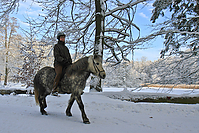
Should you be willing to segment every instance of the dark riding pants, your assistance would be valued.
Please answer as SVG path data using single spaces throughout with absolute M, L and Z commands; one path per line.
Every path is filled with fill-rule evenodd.
M 56 77 L 55 77 L 53 86 L 53 90 L 55 90 L 57 87 L 61 77 L 62 71 L 62 69 L 63 67 L 59 65 L 58 65 L 56 66 L 55 67 Z

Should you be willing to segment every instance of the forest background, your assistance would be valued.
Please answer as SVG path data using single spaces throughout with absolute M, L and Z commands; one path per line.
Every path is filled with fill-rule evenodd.
M 103 1 L 107 7 L 106 14 L 117 9 L 119 10 L 113 15 L 114 19 L 110 18 L 105 19 L 105 23 L 109 23 L 112 21 L 117 21 L 113 24 L 107 25 L 104 36 L 109 35 L 105 40 L 104 53 L 103 52 L 104 62 L 104 67 L 108 76 L 102 82 L 102 86 L 111 87 L 137 87 L 144 83 L 159 84 L 171 84 L 175 85 L 180 84 L 199 84 L 199 62 L 198 53 L 199 49 L 198 42 L 198 0 L 152 0 L 112 0 L 108 1 Z M 67 27 L 73 21 L 73 25 L 77 26 L 77 21 L 80 21 L 84 11 L 89 11 L 90 19 L 84 18 L 86 24 L 90 24 L 89 22 L 94 20 L 93 14 L 94 6 L 92 7 L 96 1 L 92 1 L 86 2 L 82 0 L 56 1 L 49 1 L 29 0 L 23 1 L 1 1 L 1 7 L 0 12 L 1 16 L 0 39 L 0 69 L 1 79 L 6 86 L 8 81 L 13 82 L 20 82 L 25 83 L 28 87 L 32 85 L 32 81 L 34 76 L 39 69 L 45 66 L 53 66 L 53 47 L 56 42 L 56 35 L 58 31 L 63 31 L 68 35 L 67 44 L 70 50 L 74 62 L 84 56 L 93 54 L 94 30 L 89 27 L 86 31 L 90 36 L 81 37 L 76 35 L 81 33 L 85 35 L 81 30 L 74 31 L 74 26 L 72 26 L 73 31 Z M 52 14 L 56 8 L 56 13 L 63 13 L 67 14 L 66 18 L 58 18 L 55 13 L 52 17 Z M 131 26 L 124 26 L 126 21 L 131 23 Z M 82 9 L 82 13 L 76 14 L 77 9 Z M 73 17 L 69 21 L 66 19 L 68 17 Z M 83 22 L 78 25 L 82 28 Z M 120 22 L 124 25 L 116 25 Z M 61 20 L 66 23 L 58 22 Z M 61 12 L 60 9 L 66 9 Z M 63 3 L 63 7 L 59 6 Z M 92 24 L 88 26 L 94 27 Z

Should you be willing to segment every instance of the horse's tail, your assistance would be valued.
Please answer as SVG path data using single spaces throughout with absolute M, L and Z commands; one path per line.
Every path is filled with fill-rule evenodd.
M 35 97 L 36 105 L 39 105 L 39 99 L 38 101 L 39 93 L 39 92 L 37 88 L 35 87 L 34 86 L 34 91 Z
M 36 105 L 39 105 L 39 100 L 38 99 L 39 95 L 39 91 L 37 87 L 36 78 L 37 74 L 34 79 L 34 89 L 35 99 Z

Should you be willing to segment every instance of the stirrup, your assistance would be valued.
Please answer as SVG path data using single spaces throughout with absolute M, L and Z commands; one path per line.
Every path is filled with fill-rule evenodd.
M 58 96 L 58 92 L 52 92 L 52 96 Z

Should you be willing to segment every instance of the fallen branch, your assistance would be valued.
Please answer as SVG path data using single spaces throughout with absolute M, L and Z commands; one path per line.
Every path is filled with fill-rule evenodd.
M 151 87 L 166 88 L 175 88 L 190 89 L 199 89 L 199 85 L 195 84 L 190 85 L 182 84 L 174 85 L 176 84 L 161 84 L 163 85 L 159 84 L 153 84 L 148 83 L 144 84 L 141 84 L 142 87 Z

